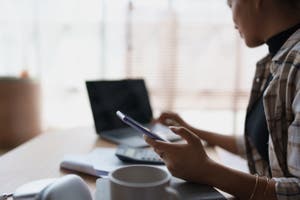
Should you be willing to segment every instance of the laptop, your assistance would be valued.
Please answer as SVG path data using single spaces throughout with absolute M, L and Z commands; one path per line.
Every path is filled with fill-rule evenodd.
M 134 147 L 143 147 L 148 146 L 144 140 L 142 134 L 133 129 L 120 120 L 116 115 L 116 111 L 119 110 L 127 114 L 141 123 L 152 131 L 164 138 L 171 141 L 175 141 L 180 139 L 180 137 L 169 130 L 169 128 L 161 124 L 152 124 L 150 123 L 153 118 L 153 114 L 146 85 L 144 79 L 125 79 L 121 80 L 109 80 L 87 81 L 86 82 L 87 89 L 92 112 L 96 131 L 99 136 L 112 142 L 119 144 L 123 144 Z

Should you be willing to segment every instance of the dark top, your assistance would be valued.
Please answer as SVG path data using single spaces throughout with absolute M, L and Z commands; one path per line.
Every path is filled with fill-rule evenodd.
M 246 120 L 245 128 L 248 135 L 251 141 L 256 148 L 258 152 L 265 161 L 269 162 L 268 149 L 269 132 L 267 126 L 263 103 L 263 96 L 261 96 L 254 104 L 252 108 L 247 115 Z M 277 53 L 290 36 L 300 28 L 300 24 L 299 24 L 270 38 L 266 43 L 268 45 L 269 51 L 272 57 Z M 272 75 L 270 74 L 265 85 L 264 91 L 268 86 L 272 79 Z
M 256 148 L 258 152 L 264 160 L 268 161 L 269 160 L 268 153 L 268 146 L 269 134 L 267 126 L 263 103 L 263 96 L 261 96 L 254 104 L 252 108 L 249 112 L 246 119 L 246 131 L 251 141 Z M 272 75 L 270 75 L 267 80 L 264 90 L 266 89 L 272 79 Z
M 279 50 L 291 35 L 297 31 L 300 27 L 300 24 L 298 24 L 288 29 L 287 30 L 275 35 L 276 36 L 271 37 L 270 39 L 266 41 L 266 43 L 268 46 L 269 52 L 272 56 L 273 57 Z

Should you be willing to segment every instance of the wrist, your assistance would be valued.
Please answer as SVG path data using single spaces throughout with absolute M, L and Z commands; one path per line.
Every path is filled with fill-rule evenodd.
M 267 178 L 252 175 L 232 169 L 213 161 L 209 161 L 208 168 L 209 166 L 209 170 L 207 173 L 205 181 L 206 184 L 216 187 L 240 199 L 252 199 L 250 200 L 259 199 L 276 199 L 274 194 L 275 194 L 274 190 L 273 181 L 267 181 Z
M 219 164 L 215 162 L 215 161 L 211 159 L 207 156 L 207 157 L 204 163 L 202 163 L 202 166 L 205 165 L 205 166 L 202 173 L 202 182 L 209 185 L 214 185 L 215 181 L 214 183 L 217 173 L 216 172 Z

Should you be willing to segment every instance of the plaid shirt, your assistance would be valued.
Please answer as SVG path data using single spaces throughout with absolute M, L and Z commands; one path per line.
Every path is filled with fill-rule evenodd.
M 246 132 L 243 141 L 238 140 L 238 144 L 240 151 L 245 153 L 248 161 L 248 165 L 251 173 L 257 173 L 263 176 L 269 176 L 276 181 L 276 192 L 278 200 L 300 200 L 300 28 L 285 43 L 273 58 L 269 54 L 257 63 L 256 71 L 251 92 L 249 104 L 247 109 L 247 113 L 251 110 L 253 105 L 262 94 L 265 112 L 269 133 L 269 163 L 265 162 L 258 153 L 248 137 Z M 273 79 L 263 94 L 263 88 L 271 71 Z

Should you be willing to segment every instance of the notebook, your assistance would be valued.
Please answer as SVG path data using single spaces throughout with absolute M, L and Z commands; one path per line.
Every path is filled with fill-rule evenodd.
M 96 148 L 88 154 L 82 154 L 66 155 L 61 162 L 60 165 L 61 168 L 75 171 L 84 173 L 101 178 L 97 180 L 96 200 L 110 200 L 109 188 L 109 184 L 107 178 L 108 173 L 119 167 L 128 165 L 130 164 L 125 164 L 116 157 L 115 154 L 116 149 L 112 148 Z M 220 193 L 211 186 L 193 183 L 190 183 L 178 178 L 172 177 L 171 186 L 178 191 L 182 199 L 189 200 L 195 200 L 199 199 L 206 200 L 225 200 L 226 198 Z M 162 166 L 152 165 L 162 169 L 167 170 L 166 166 Z
M 178 178 L 172 177 L 171 182 L 171 187 L 173 187 L 178 193 L 180 197 L 180 199 L 185 200 L 225 200 L 228 198 L 225 198 L 222 194 L 212 187 L 207 185 L 200 184 L 194 183 L 190 183 Z M 96 185 L 96 190 L 95 199 L 98 200 L 110 200 L 110 186 L 108 178 L 101 178 L 97 180 Z

